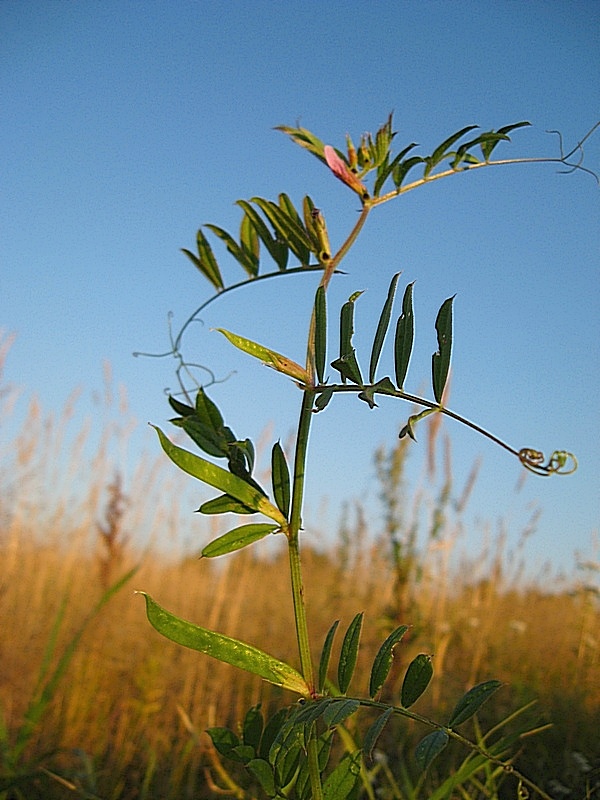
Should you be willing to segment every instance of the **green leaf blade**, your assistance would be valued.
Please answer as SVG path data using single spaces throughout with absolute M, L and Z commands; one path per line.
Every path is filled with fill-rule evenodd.
M 339 624 L 339 620 L 335 620 L 327 633 L 321 654 L 320 659 L 318 677 L 318 684 L 317 689 L 320 694 L 323 691 L 327 677 L 328 670 L 333 642 Z
M 290 377 L 299 382 L 305 384 L 309 384 L 309 377 L 306 369 L 296 362 L 277 352 L 246 338 L 222 328 L 216 328 L 215 330 L 223 334 L 234 346 L 261 361 L 269 367 Z
M 405 381 L 409 366 L 413 348 L 414 338 L 413 283 L 407 285 L 403 299 L 403 308 L 402 313 L 397 322 L 395 334 L 394 362 L 395 366 L 395 374 L 396 384 L 399 390 L 403 391 Z
M 437 403 L 441 405 L 449 371 L 451 358 L 452 346 L 452 313 L 454 296 L 446 300 L 442 305 L 437 316 L 435 326 L 437 335 L 438 351 L 432 355 L 432 377 L 434 397 Z
M 379 737 L 393 713 L 393 708 L 389 707 L 383 714 L 381 714 L 369 728 L 363 740 L 362 750 L 366 757 L 372 760 L 373 756 L 373 752 Z
M 473 716 L 479 709 L 503 684 L 497 680 L 489 680 L 479 684 L 468 691 L 458 702 L 451 715 L 448 723 L 448 727 L 454 727 L 463 723 Z
M 374 660 L 370 675 L 369 694 L 370 698 L 374 698 L 382 688 L 389 674 L 393 660 L 393 651 L 395 647 L 401 640 L 410 627 L 406 625 L 401 625 L 391 632 L 379 649 Z
M 251 645 L 186 621 L 168 612 L 145 593 L 141 592 L 145 599 L 147 617 L 152 626 L 164 637 L 176 643 L 207 655 L 256 675 L 266 681 L 290 690 L 303 696 L 308 696 L 309 689 L 303 677 L 294 668 Z
M 356 664 L 364 614 L 361 612 L 356 615 L 346 631 L 341 650 L 338 667 L 338 685 L 341 693 L 345 694 L 350 684 Z
M 268 535 L 276 531 L 280 530 L 279 526 L 265 523 L 254 523 L 240 526 L 224 534 L 211 542 L 202 549 L 201 554 L 202 558 L 215 558 L 244 548 L 264 538 Z
M 389 325 L 394 298 L 397 284 L 400 273 L 396 273 L 392 278 L 388 291 L 388 294 L 381 313 L 376 331 L 371 354 L 369 370 L 369 383 L 374 383 L 376 374 L 377 367 Z
M 404 678 L 401 693 L 401 703 L 404 708 L 408 708 L 414 704 L 424 692 L 429 684 L 433 675 L 432 659 L 430 655 L 423 654 L 419 654 L 410 663 Z
M 444 731 L 436 730 L 426 736 L 418 745 L 415 751 L 415 757 L 418 765 L 421 771 L 425 771 L 436 757 L 442 752 L 449 742 L 449 735 Z
M 327 340 L 327 320 L 326 297 L 324 286 L 319 286 L 316 293 L 314 306 L 315 328 L 315 369 L 318 383 L 324 384 L 324 377 L 326 360 Z
M 287 520 L 289 517 L 291 494 L 290 475 L 289 470 L 284 452 L 279 442 L 276 442 L 272 449 L 272 456 L 271 460 L 272 468 L 272 480 L 274 497 L 278 508 Z
M 337 766 L 328 777 L 323 786 L 323 800 L 346 800 L 350 797 L 360 778 L 362 758 L 362 752 L 359 750 L 353 753 L 345 755 Z

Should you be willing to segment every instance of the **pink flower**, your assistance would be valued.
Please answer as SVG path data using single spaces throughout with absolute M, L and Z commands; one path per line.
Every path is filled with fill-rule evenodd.
M 364 200 L 368 199 L 369 194 L 365 186 L 353 172 L 349 168 L 343 159 L 337 153 L 333 147 L 325 144 L 323 152 L 327 165 L 338 178 L 356 192 Z

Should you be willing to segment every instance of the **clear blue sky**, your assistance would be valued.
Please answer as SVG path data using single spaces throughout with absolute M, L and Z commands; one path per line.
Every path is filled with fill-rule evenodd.
M 272 2 L 4 2 L 0 4 L 1 62 L 0 326 L 17 334 L 5 377 L 39 396 L 45 409 L 60 409 L 73 387 L 99 388 L 103 359 L 111 361 L 116 380 L 127 388 L 142 440 L 150 441 L 145 421 L 164 424 L 169 415 L 162 388 L 175 385 L 172 361 L 133 359 L 131 351 L 167 349 L 167 311 L 181 323 L 207 296 L 207 287 L 178 249 L 193 246 L 197 226 L 210 221 L 234 232 L 240 223 L 235 199 L 288 193 L 298 203 L 307 192 L 324 211 L 335 247 L 357 217 L 355 197 L 314 159 L 272 129 L 274 125 L 300 123 L 334 146 L 379 126 L 393 109 L 398 146 L 419 141 L 424 155 L 455 130 L 472 123 L 489 129 L 526 119 L 534 126 L 516 133 L 501 155 L 555 155 L 558 141 L 544 131 L 558 128 L 570 146 L 600 118 L 600 5 L 596 2 Z M 358 289 L 369 288 L 356 309 L 366 348 L 392 272 L 403 270 L 402 284 L 415 279 L 417 345 L 407 389 L 429 392 L 430 355 L 435 347 L 434 318 L 441 301 L 455 293 L 455 344 L 451 406 L 518 446 L 576 451 L 581 467 L 573 478 L 529 479 L 517 495 L 520 466 L 504 452 L 453 422 L 444 423 L 453 441 L 457 486 L 479 455 L 484 463 L 471 505 L 469 536 L 481 537 L 486 519 L 494 529 L 501 517 L 515 538 L 536 503 L 544 514 L 527 552 L 532 568 L 548 557 L 569 569 L 575 549 L 586 553 L 599 520 L 599 187 L 587 174 L 557 175 L 554 165 L 488 169 L 423 188 L 375 212 L 330 295 L 333 306 Z M 315 286 L 313 275 L 254 287 L 216 302 L 188 338 L 186 354 L 224 375 L 237 368 L 236 376 L 212 391 L 237 435 L 256 437 L 273 420 L 273 436 L 285 440 L 293 429 L 299 397 L 289 382 L 236 353 L 208 329 L 219 324 L 302 360 L 302 339 Z M 328 497 L 329 519 L 335 523 L 341 500 L 361 499 L 372 509 L 377 488 L 371 454 L 378 443 L 392 445 L 409 409 L 400 403 L 383 402 L 378 412 L 344 398 L 315 419 L 307 518 L 320 527 L 319 498 Z M 586 166 L 600 169 L 600 135 L 587 146 Z M 424 427 L 411 462 L 417 483 L 425 442 Z M 229 281 L 238 274 L 225 266 Z

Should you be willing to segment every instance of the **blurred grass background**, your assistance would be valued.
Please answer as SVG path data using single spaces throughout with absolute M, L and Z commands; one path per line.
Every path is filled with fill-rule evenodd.
M 34 777 L 19 791 L 0 792 L 0 797 L 49 798 L 80 797 L 110 799 L 211 798 L 208 741 L 202 732 L 210 725 L 237 725 L 250 705 L 261 702 L 265 712 L 293 698 L 240 672 L 160 638 L 145 621 L 143 600 L 132 589 L 144 589 L 173 613 L 247 641 L 293 664 L 297 663 L 286 554 L 274 547 L 243 551 L 219 562 L 199 561 L 191 549 L 166 557 L 157 543 L 177 540 L 180 483 L 160 454 L 139 460 L 126 477 L 114 466 L 113 451 L 124 445 L 133 428 L 123 397 L 114 396 L 107 373 L 105 396 L 98 402 L 112 412 L 97 414 L 93 424 L 72 432 L 76 394 L 56 420 L 32 399 L 16 434 L 3 441 L 0 468 L 0 690 L 2 771 L 10 770 L 10 752 L 36 690 L 49 637 L 63 602 L 68 600 L 51 657 L 54 663 L 107 587 L 137 563 L 138 573 L 89 624 L 21 759 Z M 305 578 L 311 634 L 319 646 L 334 619 L 341 619 L 341 631 L 359 610 L 366 612 L 363 639 L 353 691 L 366 692 L 371 661 L 383 638 L 399 623 L 411 624 L 410 633 L 396 650 L 394 667 L 384 698 L 398 703 L 402 676 L 410 660 L 419 652 L 434 654 L 435 679 L 415 710 L 442 721 L 465 690 L 482 680 L 496 677 L 507 684 L 479 715 L 484 730 L 527 702 L 538 701 L 528 712 L 529 726 L 545 728 L 522 742 L 516 764 L 556 798 L 589 798 L 600 792 L 600 613 L 597 556 L 575 563 L 572 574 L 525 577 L 524 564 L 506 551 L 506 535 L 483 536 L 480 552 L 458 557 L 457 544 L 470 487 L 477 478 L 477 464 L 464 488 L 453 487 L 449 441 L 431 424 L 427 448 L 445 464 L 434 490 L 411 486 L 406 474 L 406 444 L 373 454 L 379 482 L 384 525 L 373 532 L 359 504 L 350 505 L 334 534 L 304 549 Z M 391 769 L 412 763 L 412 748 L 425 732 L 398 721 L 385 734 Z M 5 422 L 19 402 L 18 391 L 3 385 L 0 401 Z M 206 542 L 211 536 L 211 520 L 196 520 Z M 455 757 L 452 748 L 438 770 L 448 773 Z M 132 534 L 142 528 L 148 544 L 141 548 Z M 521 539 L 534 533 L 535 515 Z

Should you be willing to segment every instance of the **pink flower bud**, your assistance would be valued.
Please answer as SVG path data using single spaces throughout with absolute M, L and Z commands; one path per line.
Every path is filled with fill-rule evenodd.
M 338 178 L 356 192 L 364 200 L 368 199 L 369 195 L 365 186 L 353 172 L 349 168 L 345 162 L 330 145 L 325 145 L 323 152 L 327 165 Z

